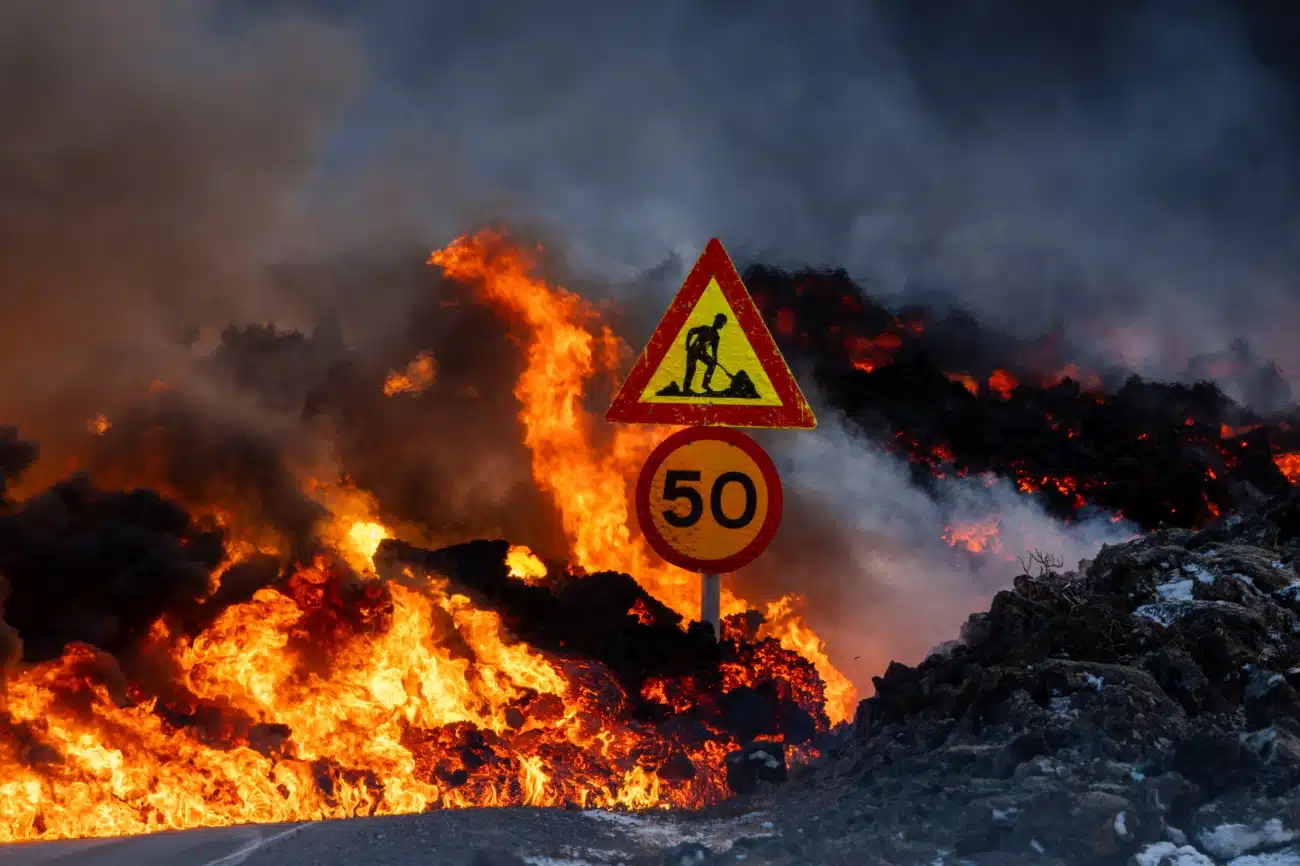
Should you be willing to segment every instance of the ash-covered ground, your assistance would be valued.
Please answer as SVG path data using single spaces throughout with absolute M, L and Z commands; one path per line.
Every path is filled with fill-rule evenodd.
M 876 695 L 862 702 L 854 724 L 821 759 L 790 770 L 790 780 L 776 785 L 781 771 L 707 817 L 748 816 L 752 834 L 711 849 L 689 842 L 660 862 L 857 866 L 861 864 L 1132 864 L 1136 866 L 1289 866 L 1300 862 L 1300 500 L 1294 491 L 1247 515 L 1233 515 L 1202 531 L 1165 530 L 1104 550 L 1072 571 L 1037 562 L 994 600 L 988 612 L 972 615 L 956 640 L 937 648 L 917 667 L 895 663 L 875 681 Z M 780 748 L 770 748 L 753 763 L 764 768 Z

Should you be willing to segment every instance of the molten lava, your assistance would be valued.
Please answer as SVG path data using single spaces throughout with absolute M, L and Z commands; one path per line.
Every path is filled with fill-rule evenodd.
M 1292 484 L 1300 484 L 1300 452 L 1285 452 L 1275 454 L 1273 458 L 1274 462 L 1278 468 Z
M 529 583 L 537 583 L 546 577 L 548 572 L 546 567 L 542 562 L 528 547 L 521 545 L 515 545 L 510 547 L 507 553 L 506 563 L 511 577 L 519 579 Z
M 411 361 L 403 371 L 390 373 L 384 385 L 384 395 L 391 396 L 402 393 L 424 393 L 434 384 L 437 374 L 437 363 L 431 352 L 421 352 Z
M 953 547 L 959 547 L 976 554 L 1002 551 L 998 535 L 1000 521 L 996 516 L 970 522 L 951 525 L 944 530 L 944 541 Z
M 740 744 L 726 728 L 726 696 L 755 688 L 806 712 L 808 731 L 849 718 L 854 688 L 830 663 L 823 643 L 799 618 L 794 597 L 770 603 L 758 634 L 729 633 L 713 676 L 625 691 L 602 664 L 540 651 L 514 638 L 501 615 L 474 602 L 450 580 L 429 572 L 379 579 L 373 557 L 397 533 L 371 495 L 348 482 L 307 477 L 302 490 L 332 516 L 317 530 L 321 550 L 234 602 L 218 601 L 239 569 L 262 557 L 292 563 L 295 555 L 274 532 L 244 525 L 224 503 L 190 504 L 224 534 L 225 558 L 211 573 L 198 607 L 156 619 L 129 655 L 119 658 L 77 642 L 52 661 L 13 668 L 0 684 L 0 841 L 119 835 L 193 827 L 412 812 L 431 808 L 523 804 L 642 808 L 704 805 L 726 796 L 723 755 Z M 606 570 L 630 573 L 653 599 L 690 618 L 698 615 L 698 578 L 655 561 L 630 523 L 627 483 L 665 429 L 621 427 L 603 447 L 582 402 L 589 383 L 625 358 L 624 347 L 579 297 L 533 277 L 529 257 L 494 234 L 459 239 L 429 259 L 455 280 L 469 283 L 522 332 L 526 364 L 514 390 L 535 480 L 556 504 L 576 568 L 564 580 Z M 547 568 L 529 549 L 517 545 L 507 552 L 501 567 L 529 592 L 549 593 Z M 437 379 L 432 355 L 424 353 L 383 382 L 384 395 L 419 394 Z M 703 728 L 660 729 L 641 705 L 697 713 Z M 653 601 L 638 598 L 625 617 L 636 628 L 659 629 Z M 742 615 L 750 605 L 727 593 L 723 613 Z

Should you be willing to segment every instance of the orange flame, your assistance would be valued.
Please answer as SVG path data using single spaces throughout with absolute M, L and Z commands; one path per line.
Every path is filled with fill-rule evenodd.
M 1284 474 L 1289 482 L 1293 484 L 1300 484 L 1300 452 L 1282 452 L 1274 455 L 1273 460 L 1278 469 Z
M 520 249 L 507 245 L 500 235 L 487 231 L 458 240 L 429 258 L 451 278 L 478 283 L 485 298 L 505 309 L 531 331 L 525 347 L 527 366 L 516 384 L 525 444 L 531 451 L 534 480 L 553 497 L 577 564 L 589 572 L 615 570 L 631 574 L 651 595 L 691 620 L 700 618 L 699 576 L 661 563 L 651 554 L 641 537 L 632 535 L 628 482 L 656 444 L 670 432 L 670 428 L 647 426 L 619 426 L 603 454 L 593 442 L 592 420 L 582 406 L 586 383 L 598 372 L 597 362 L 619 357 L 619 341 L 580 297 L 531 275 L 536 263 Z M 852 716 L 855 695 L 850 687 L 825 708 L 835 724 Z M 820 647 L 810 647 L 808 656 L 826 683 L 843 678 Z M 721 608 L 723 616 L 747 610 L 745 602 L 724 589 Z M 803 649 L 789 632 L 782 636 L 782 646 L 803 653 Z
M 638 598 L 634 603 L 627 613 L 637 619 L 641 625 L 652 625 L 654 622 L 654 616 L 642 598 Z
M 506 563 L 511 576 L 529 583 L 538 583 L 547 576 L 547 568 L 542 562 L 528 547 L 521 545 L 513 545 L 507 550 Z
M 952 547 L 961 547 L 972 553 L 996 553 L 1002 551 L 998 534 L 1000 525 L 999 517 L 994 516 L 966 523 L 960 523 L 946 527 L 943 534 L 943 540 Z
M 426 351 L 418 354 L 407 366 L 403 372 L 391 372 L 385 382 L 383 390 L 385 395 L 390 397 L 400 393 L 424 393 L 435 383 L 437 372 L 437 363 L 432 353 Z
M 71 645 L 58 660 L 13 671 L 0 694 L 0 842 L 63 837 L 107 836 L 237 823 L 313 820 L 472 806 L 575 804 L 583 808 L 700 806 L 725 795 L 724 740 L 682 744 L 649 727 L 624 720 L 627 697 L 599 666 L 549 658 L 509 638 L 497 613 L 479 609 L 438 575 L 407 572 L 401 580 L 378 580 L 373 559 L 381 542 L 394 534 L 373 497 L 347 482 L 305 481 L 304 488 L 333 515 L 320 534 L 333 555 L 290 570 L 282 581 L 220 611 L 197 633 L 163 619 L 154 623 L 138 655 L 167 671 L 176 691 L 150 698 L 125 682 L 116 660 L 86 645 Z M 617 356 L 613 334 L 595 326 L 580 299 L 529 277 L 523 255 L 481 235 L 459 241 L 432 258 L 454 275 L 481 280 L 484 293 L 530 328 L 526 369 L 515 389 L 537 480 L 555 499 L 576 560 L 583 570 L 618 569 L 637 576 L 654 595 L 680 611 L 694 612 L 696 577 L 653 562 L 629 529 L 626 478 L 664 430 L 631 428 L 619 431 L 604 452 L 597 448 L 581 401 L 586 380 Z M 822 643 L 783 600 L 769 607 L 767 633 L 811 660 L 825 685 L 827 712 L 837 722 L 853 711 L 853 687 L 830 663 Z M 210 518 L 233 531 L 227 548 L 234 561 L 257 552 L 278 554 L 274 540 L 240 533 L 232 515 L 212 506 Z M 657 771 L 676 751 L 686 751 L 696 776 L 666 782 Z M 514 549 L 511 571 L 542 566 L 525 548 Z M 744 601 L 727 594 L 725 608 L 744 611 Z M 209 579 L 215 592 L 226 572 L 219 569 Z
M 1006 370 L 997 369 L 988 377 L 988 386 L 991 391 L 998 394 L 1003 399 L 1009 399 L 1013 392 L 1019 385 L 1018 379 Z
M 960 384 L 972 395 L 978 396 L 979 392 L 979 385 L 973 377 L 966 373 L 956 373 L 948 372 L 943 375 L 951 381 Z

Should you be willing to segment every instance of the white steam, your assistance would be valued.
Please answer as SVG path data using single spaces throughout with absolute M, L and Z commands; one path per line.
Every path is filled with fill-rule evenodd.
M 824 411 L 816 431 L 767 437 L 781 472 L 789 509 L 813 507 L 838 537 L 835 543 L 811 545 L 793 533 L 773 543 L 774 556 L 780 560 L 784 587 L 802 586 L 808 595 L 810 623 L 826 638 L 833 659 L 864 691 L 891 659 L 916 664 L 932 646 L 954 638 L 968 614 L 985 610 L 993 593 L 1008 587 L 1022 569 L 1019 556 L 1034 573 L 1039 569 L 1029 558 L 1035 550 L 1060 559 L 1068 570 L 1106 544 L 1121 542 L 1132 535 L 1132 526 L 1113 523 L 1106 517 L 1066 524 L 1046 514 L 1032 498 L 1002 480 L 985 487 L 980 481 L 954 480 L 931 495 L 913 484 L 906 464 L 850 430 L 839 417 Z M 995 525 L 998 550 L 981 557 L 967 556 L 944 541 L 945 529 L 956 524 Z

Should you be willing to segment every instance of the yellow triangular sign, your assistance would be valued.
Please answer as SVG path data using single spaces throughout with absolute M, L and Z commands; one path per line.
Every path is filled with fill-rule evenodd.
M 606 413 L 610 422 L 789 428 L 815 428 L 815 418 L 729 257 L 717 239 L 711 239 Z

